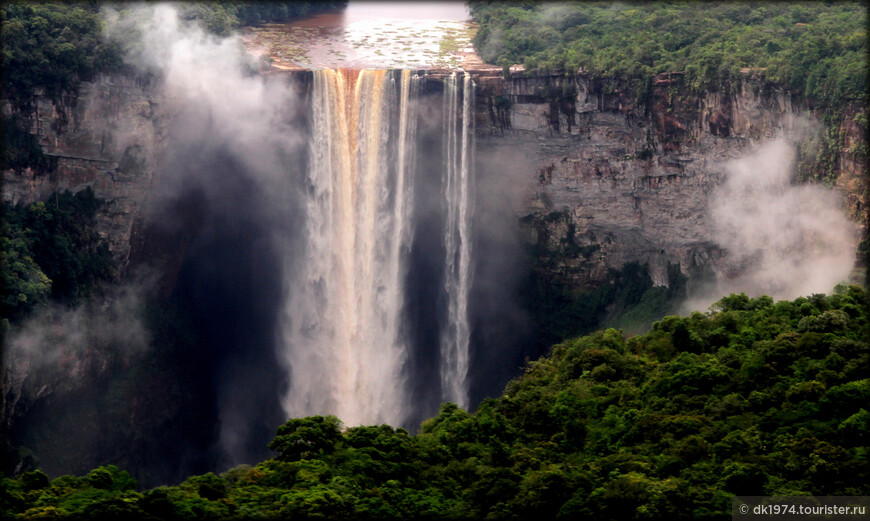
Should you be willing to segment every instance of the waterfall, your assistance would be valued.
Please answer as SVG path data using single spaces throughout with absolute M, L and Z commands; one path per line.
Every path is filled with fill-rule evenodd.
M 444 232 L 445 257 L 444 288 L 447 299 L 447 318 L 441 332 L 441 379 L 443 399 L 468 408 L 468 384 L 470 329 L 468 313 L 468 302 L 471 279 L 471 229 L 473 208 L 472 179 L 472 117 L 474 85 L 468 73 L 462 75 L 461 97 L 458 76 L 454 71 L 446 80 L 443 112 L 445 129 L 444 157 L 445 161 L 443 187 L 446 206 L 446 220 Z M 458 114 L 461 102 L 461 119 Z
M 303 251 L 287 251 L 287 296 L 283 319 L 283 358 L 291 373 L 290 387 L 283 399 L 284 409 L 291 418 L 313 414 L 334 414 L 348 425 L 382 423 L 401 424 L 407 414 L 403 369 L 409 350 L 400 330 L 407 254 L 410 248 L 416 114 L 413 109 L 419 79 L 408 71 L 349 71 L 313 70 L 308 184 L 305 194 L 306 225 Z

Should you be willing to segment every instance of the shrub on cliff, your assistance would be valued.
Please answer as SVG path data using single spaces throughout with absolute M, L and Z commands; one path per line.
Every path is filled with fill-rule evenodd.
M 80 80 L 89 80 L 98 72 L 118 69 L 122 65 L 120 49 L 117 45 L 103 38 L 98 5 L 93 3 L 27 3 L 7 2 L 1 7 L 3 57 L 2 61 L 4 96 L 20 105 L 28 103 L 35 90 L 42 89 L 49 98 L 57 99 L 65 92 L 75 92 Z
M 62 303 L 71 304 L 79 302 L 96 290 L 99 283 L 110 280 L 114 273 L 113 260 L 105 242 L 93 228 L 95 213 L 101 203 L 89 188 L 74 195 L 69 192 L 54 194 L 45 201 L 24 205 L 14 205 L 4 201 L 2 250 L 3 270 L 3 284 L 0 290 L 0 310 L 4 319 L 14 321 L 23 317 L 37 305 L 45 302 L 50 297 Z

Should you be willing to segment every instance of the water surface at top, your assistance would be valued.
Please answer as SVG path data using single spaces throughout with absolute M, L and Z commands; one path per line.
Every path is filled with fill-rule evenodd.
M 273 23 L 247 29 L 243 38 L 249 50 L 262 55 L 273 68 L 284 69 L 309 68 L 459 68 L 480 62 L 470 44 L 476 28 L 471 22 L 467 7 L 461 2 L 359 2 L 350 2 L 345 9 L 336 13 L 326 13 L 287 23 Z
M 358 1 L 349 3 L 344 12 L 344 16 L 348 24 L 363 21 L 376 21 L 382 19 L 420 20 L 437 21 L 454 21 L 463 22 L 470 21 L 471 16 L 466 4 L 460 1 L 430 2 Z

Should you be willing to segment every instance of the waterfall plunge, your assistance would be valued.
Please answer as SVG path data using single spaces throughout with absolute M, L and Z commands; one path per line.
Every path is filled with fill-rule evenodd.
M 305 198 L 306 229 L 304 251 L 287 251 L 288 288 L 283 320 L 283 360 L 290 371 L 290 387 L 283 399 L 284 410 L 290 417 L 332 413 L 349 425 L 388 423 L 400 426 L 410 413 L 405 368 L 411 348 L 401 329 L 408 254 L 412 238 L 417 103 L 419 78 L 408 71 L 343 71 L 321 70 L 313 72 L 308 183 Z M 441 381 L 443 398 L 467 406 L 467 386 L 469 331 L 467 304 L 470 280 L 471 162 L 471 109 L 473 84 L 466 74 L 460 91 L 456 73 L 446 81 L 444 104 L 445 129 L 443 195 L 446 199 L 444 288 L 448 313 L 441 335 Z
M 447 319 L 441 334 L 441 381 L 443 398 L 464 408 L 468 407 L 468 382 L 470 331 L 468 316 L 468 299 L 471 281 L 471 224 L 473 205 L 471 174 L 472 141 L 470 136 L 473 102 L 473 82 L 468 74 L 463 74 L 461 94 L 462 113 L 459 119 L 460 89 L 458 75 L 454 73 L 446 80 L 444 101 L 445 153 L 444 186 L 447 218 L 444 235 L 445 251 L 444 289 L 447 296 Z

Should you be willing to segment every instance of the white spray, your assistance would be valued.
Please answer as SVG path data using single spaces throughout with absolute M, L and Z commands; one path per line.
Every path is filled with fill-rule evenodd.
M 710 294 L 697 297 L 685 304 L 686 310 L 705 309 L 721 296 L 731 293 L 744 292 L 751 296 L 766 294 L 778 299 L 792 299 L 802 295 L 830 292 L 836 284 L 847 280 L 854 264 L 858 230 L 843 212 L 841 199 L 836 192 L 817 185 L 794 184 L 793 177 L 796 162 L 794 148 L 784 137 L 765 143 L 748 156 L 726 163 L 724 180 L 711 196 L 710 211 L 713 239 L 728 252 L 727 265 L 733 273 L 719 279 Z
M 282 402 L 288 415 L 335 414 L 349 425 L 380 423 L 401 424 L 407 413 L 402 369 L 408 355 L 407 343 L 400 333 L 406 258 L 411 241 L 410 216 L 413 187 L 413 144 L 416 131 L 416 115 L 411 109 L 417 83 L 407 70 L 400 72 L 398 90 L 393 74 L 386 71 L 359 71 L 352 86 L 355 72 L 324 70 L 313 71 L 312 102 L 312 135 L 306 208 L 307 219 L 305 252 L 288 252 L 288 269 L 304 255 L 303 266 L 295 279 L 288 281 L 284 334 L 284 360 L 291 370 L 291 387 Z M 399 104 L 397 126 L 390 116 L 390 107 Z
M 465 408 L 469 406 L 467 380 L 469 365 L 470 327 L 468 313 L 468 303 L 471 280 L 471 230 L 473 211 L 472 176 L 472 116 L 474 84 L 468 74 L 463 74 L 462 97 L 459 96 L 459 81 L 456 73 L 452 73 L 445 83 L 446 91 L 444 101 L 445 147 L 444 193 L 447 209 L 446 225 L 444 234 L 445 254 L 444 288 L 447 296 L 447 320 L 441 333 L 441 379 L 443 399 L 456 403 Z M 460 101 L 462 105 L 462 118 L 457 117 Z M 457 124 L 462 126 L 457 133 Z

